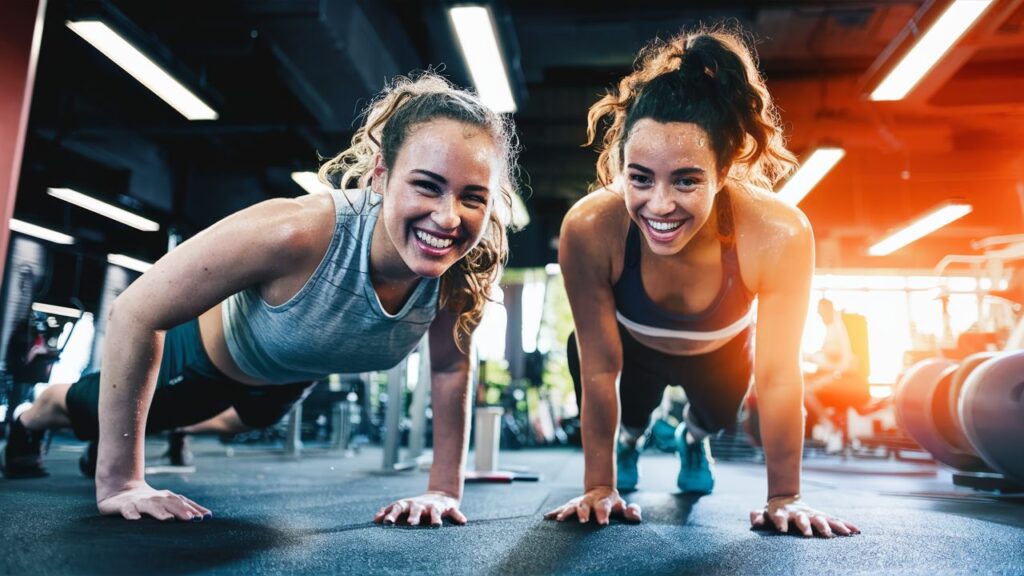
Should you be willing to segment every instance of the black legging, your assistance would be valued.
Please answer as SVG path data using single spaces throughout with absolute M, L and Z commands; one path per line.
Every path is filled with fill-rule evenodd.
M 747 328 L 720 348 L 710 353 L 691 356 L 670 355 L 647 347 L 636 341 L 623 326 L 618 327 L 623 349 L 623 365 L 620 381 L 621 422 L 626 427 L 642 429 L 647 427 L 651 413 L 660 405 L 666 385 L 683 386 L 689 402 L 687 421 L 705 433 L 715 433 L 735 423 L 739 408 L 751 381 L 753 365 L 752 329 Z M 567 347 L 569 369 L 574 382 L 578 407 L 582 398 L 579 355 L 574 332 L 569 336 Z

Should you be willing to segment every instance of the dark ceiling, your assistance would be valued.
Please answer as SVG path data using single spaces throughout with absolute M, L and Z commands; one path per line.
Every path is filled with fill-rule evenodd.
M 512 265 L 542 265 L 557 258 L 552 246 L 563 214 L 594 178 L 595 151 L 584 149 L 586 109 L 630 67 L 635 53 L 648 39 L 700 24 L 727 20 L 743 27 L 756 41 L 761 68 L 781 109 L 793 150 L 802 156 L 820 144 L 841 144 L 848 154 L 801 205 L 816 229 L 820 265 L 829 268 L 932 268 L 945 253 L 972 253 L 971 241 L 986 236 L 1021 232 L 1024 185 L 1024 0 L 997 0 L 971 32 L 904 102 L 868 103 L 866 90 L 895 59 L 883 56 L 915 19 L 926 19 L 948 1 L 632 1 L 626 2 L 510 0 L 492 3 L 521 107 L 515 116 L 524 148 L 522 160 L 533 224 L 514 239 Z M 302 194 L 288 176 L 293 169 L 315 170 L 319 155 L 330 155 L 346 146 L 356 114 L 387 77 L 429 66 L 441 66 L 455 83 L 470 84 L 440 0 L 208 0 L 83 2 L 50 0 L 15 216 L 75 233 L 92 253 L 125 252 L 153 260 L 167 248 L 165 235 L 134 231 L 47 197 L 45 187 L 66 185 L 127 204 L 188 235 L 236 209 L 270 197 Z M 222 116 L 213 122 L 188 122 L 63 25 L 67 18 L 99 6 L 113 7 L 211 99 Z M 867 257 L 865 248 L 891 228 L 951 196 L 969 200 L 976 210 L 960 221 L 890 257 Z

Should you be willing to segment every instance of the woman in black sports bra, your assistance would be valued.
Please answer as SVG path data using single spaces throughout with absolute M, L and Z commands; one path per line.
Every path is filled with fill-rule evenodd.
M 597 168 L 601 187 L 574 205 L 562 223 L 560 261 L 577 331 L 569 340 L 570 365 L 580 398 L 585 461 L 584 494 L 548 513 L 547 518 L 607 521 L 613 512 L 639 522 L 640 507 L 623 502 L 618 490 L 634 488 L 639 477 L 637 444 L 667 385 L 682 385 L 690 403 L 675 437 L 682 465 L 676 482 L 682 491 L 709 494 L 715 483 L 707 436 L 733 423 L 752 379 L 757 387 L 768 479 L 767 502 L 750 516 L 752 525 L 787 531 L 791 524 L 805 536 L 859 533 L 857 526 L 809 507 L 799 496 L 803 429 L 800 342 L 807 310 L 814 262 L 814 236 L 803 213 L 773 196 L 772 186 L 795 167 L 795 157 L 785 148 L 776 110 L 746 46 L 737 34 L 720 29 L 704 30 L 649 44 L 638 56 L 635 71 L 590 109 L 588 134 L 592 144 L 601 124 L 605 130 Z

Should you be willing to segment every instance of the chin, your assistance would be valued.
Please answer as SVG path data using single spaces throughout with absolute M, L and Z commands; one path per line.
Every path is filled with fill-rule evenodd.
M 410 268 L 416 275 L 425 278 L 439 278 L 455 263 L 445 263 L 434 261 L 425 261 L 422 259 L 416 259 L 418 260 L 410 264 Z

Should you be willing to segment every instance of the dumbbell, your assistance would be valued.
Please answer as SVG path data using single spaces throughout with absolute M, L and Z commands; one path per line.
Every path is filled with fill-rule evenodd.
M 959 368 L 956 362 L 943 358 L 931 358 L 919 362 L 910 368 L 900 380 L 894 394 L 894 402 L 898 424 L 907 434 L 938 461 L 954 468 L 965 471 L 979 471 L 987 469 L 986 465 L 972 450 L 959 447 L 951 440 L 959 432 L 951 429 L 953 425 L 949 401 L 949 388 Z
M 959 413 L 959 402 L 963 387 L 969 375 L 980 365 L 987 360 L 1002 353 L 994 351 L 988 351 L 969 355 L 961 361 L 948 386 L 948 415 L 937 415 L 935 420 L 943 422 L 939 429 L 946 432 L 945 437 L 955 447 L 968 453 L 977 454 L 964 432 L 962 420 Z
M 966 379 L 959 397 L 958 410 L 964 433 L 977 454 L 994 469 L 1012 478 L 1024 482 L 1024 380 L 1024 350 L 1001 353 L 982 362 Z

